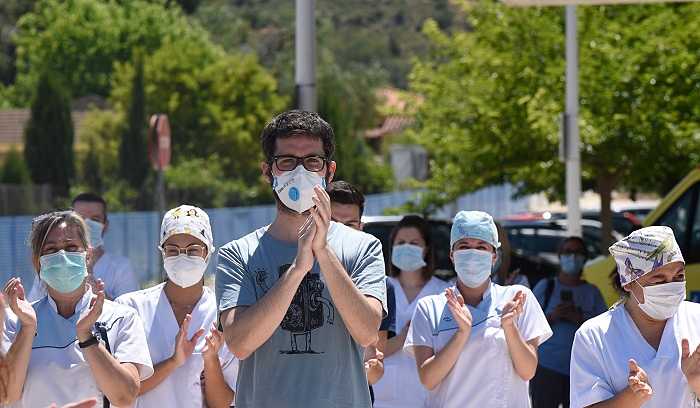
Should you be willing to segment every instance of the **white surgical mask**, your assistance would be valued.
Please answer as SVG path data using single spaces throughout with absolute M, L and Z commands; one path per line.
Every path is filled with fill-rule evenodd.
M 184 288 L 192 286 L 200 282 L 207 267 L 207 261 L 199 256 L 189 256 L 185 254 L 181 254 L 177 256 L 169 257 L 164 258 L 164 267 L 169 279 L 175 284 Z
M 402 271 L 408 272 L 417 271 L 426 266 L 426 263 L 423 258 L 423 248 L 419 246 L 411 244 L 401 244 L 399 245 L 395 245 L 392 249 L 392 264 Z
M 104 228 L 104 224 L 94 220 L 85 218 L 85 222 L 89 229 L 90 243 L 91 248 L 97 248 L 103 245 L 103 240 L 102 235 Z
M 636 299 L 641 310 L 650 317 L 657 320 L 666 320 L 674 316 L 683 300 L 685 300 L 686 294 L 686 282 L 673 282 L 644 287 L 635 281 L 642 288 L 644 296 L 644 303 L 639 303 L 639 298 L 638 300 L 632 291 L 632 294 Z
M 490 276 L 492 268 L 493 256 L 491 252 L 475 249 L 467 249 L 465 250 L 458 250 L 453 253 L 455 268 L 460 281 L 470 288 L 476 288 L 485 282 Z
M 325 188 L 326 184 L 325 179 L 314 172 L 307 171 L 302 165 L 298 165 L 294 170 L 286 172 L 278 176 L 273 176 L 273 189 L 283 204 L 292 210 L 301 214 L 314 206 L 312 198 L 314 193 L 314 186 L 319 185 Z

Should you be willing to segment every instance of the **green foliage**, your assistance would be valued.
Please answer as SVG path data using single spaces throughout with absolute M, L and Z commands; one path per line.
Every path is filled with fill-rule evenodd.
M 144 63 L 141 54 L 135 54 L 135 71 L 133 76 L 127 115 L 127 125 L 123 131 L 119 150 L 120 174 L 133 188 L 140 189 L 149 170 L 149 161 L 147 156 L 146 135 L 146 121 L 144 79 Z
M 201 159 L 209 166 L 216 162 L 221 168 L 221 176 L 240 186 L 245 185 L 251 193 L 237 193 L 235 189 L 226 188 L 221 199 L 217 194 L 207 196 L 217 202 L 226 201 L 229 205 L 256 202 L 269 194 L 260 196 L 260 175 L 259 164 L 262 158 L 258 137 L 265 123 L 285 106 L 286 101 L 277 94 L 275 81 L 252 55 L 227 54 L 220 48 L 212 44 L 203 46 L 184 39 L 166 43 L 145 61 L 144 71 L 146 86 L 146 110 L 150 113 L 166 113 L 169 118 L 172 132 L 173 165 L 177 168 L 188 165 L 195 159 Z M 133 66 L 126 64 L 117 64 L 111 101 L 116 110 L 123 111 L 127 105 L 130 92 L 127 86 L 133 76 Z M 173 176 L 168 185 L 176 189 L 175 184 L 184 178 Z
M 390 187 L 392 179 L 392 175 L 390 167 L 375 160 L 374 155 L 361 136 L 361 131 L 374 126 L 378 120 L 376 109 L 377 102 L 370 81 L 364 76 L 343 71 L 329 58 L 329 62 L 323 63 L 318 82 L 318 107 L 319 113 L 334 129 L 336 145 L 335 161 L 338 165 L 335 178 L 347 181 L 357 186 L 365 193 L 384 191 Z
M 7 184 L 29 184 L 31 180 L 28 168 L 21 153 L 19 153 L 13 146 L 5 156 L 5 160 L 2 168 L 2 172 L 0 176 L 0 183 Z
M 38 87 L 31 108 L 31 115 L 25 130 L 25 141 L 24 150 L 25 158 L 31 174 L 32 182 L 39 184 L 51 184 L 54 188 L 55 195 L 62 196 L 68 193 L 70 182 L 74 175 L 73 130 L 70 102 L 66 92 L 47 73 L 39 78 Z
M 78 183 L 84 186 L 86 190 L 102 193 L 118 178 L 119 170 L 119 149 L 123 128 L 124 114 L 119 112 L 94 110 L 88 113 L 83 119 L 78 137 L 82 145 L 87 146 L 87 152 L 79 157 L 78 170 Z
M 157 50 L 165 40 L 188 39 L 198 46 L 207 43 L 207 33 L 198 26 L 189 22 L 182 14 L 178 7 L 168 8 L 142 0 L 101 1 L 95 0 L 39 0 L 32 11 L 23 15 L 18 24 L 18 30 L 15 40 L 17 47 L 17 58 L 16 103 L 26 103 L 40 73 L 49 68 L 55 75 L 62 77 L 67 88 L 71 90 L 73 97 L 95 94 L 105 97 L 109 95 L 114 63 L 131 61 L 133 50 L 138 47 L 147 54 Z
M 344 69 L 359 72 L 373 71 L 382 74 L 387 81 L 397 86 L 405 86 L 412 58 L 423 55 L 429 44 L 419 31 L 425 20 L 430 17 L 436 20 L 444 30 L 455 26 L 455 17 L 459 17 L 459 10 L 452 6 L 450 0 L 386 0 L 378 2 L 334 1 L 316 2 L 317 30 L 319 54 L 325 49 L 342 62 Z M 283 0 L 244 0 L 240 1 L 210 0 L 200 6 L 195 16 L 211 32 L 214 39 L 230 50 L 255 50 L 263 65 L 274 71 L 283 93 L 291 95 L 293 87 L 295 5 L 293 1 Z
M 509 8 L 499 3 L 481 1 L 474 3 L 462 2 L 473 31 L 447 35 L 433 22 L 426 23 L 424 31 L 434 46 L 429 55 L 415 64 L 411 76 L 412 89 L 426 98 L 419 110 L 413 139 L 426 147 L 431 155 L 431 178 L 427 184 L 430 192 L 423 200 L 423 206 L 437 206 L 467 191 L 506 181 L 519 185 L 522 193 L 544 191 L 555 197 L 562 198 L 564 169 L 558 158 L 559 119 L 564 103 L 564 50 L 563 10 L 551 8 Z M 579 8 L 579 18 L 582 167 L 584 186 L 609 187 L 663 192 L 699 162 L 700 156 L 700 73 L 697 69 L 700 40 L 700 4 L 674 4 Z
M 178 164 L 168 168 L 165 174 L 166 182 L 168 205 L 173 206 L 183 203 L 189 203 L 203 207 L 221 207 L 237 205 L 243 202 L 252 202 L 259 198 L 260 189 L 251 188 L 242 180 L 232 180 L 226 177 L 222 161 L 216 154 L 208 158 L 195 158 L 181 160 Z

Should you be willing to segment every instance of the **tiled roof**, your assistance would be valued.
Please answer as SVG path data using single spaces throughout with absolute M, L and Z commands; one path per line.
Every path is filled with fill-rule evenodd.
M 364 135 L 367 139 L 381 138 L 388 135 L 398 133 L 413 124 L 414 120 L 412 117 L 400 116 L 388 116 L 384 121 L 380 127 L 367 130 Z
M 8 109 L 6 110 L 0 110 L 0 145 L 14 145 L 21 146 L 23 143 L 23 134 L 26 123 L 30 115 L 30 111 L 27 109 Z M 87 112 L 78 112 L 75 111 L 71 113 L 75 130 L 79 128 Z M 78 131 L 76 131 L 75 133 L 77 138 Z

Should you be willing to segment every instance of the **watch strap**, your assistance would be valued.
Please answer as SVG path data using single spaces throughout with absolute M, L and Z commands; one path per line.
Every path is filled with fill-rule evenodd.
M 84 349 L 94 345 L 98 344 L 99 342 L 98 338 L 93 334 L 90 338 L 83 342 L 79 342 L 78 344 L 79 348 Z

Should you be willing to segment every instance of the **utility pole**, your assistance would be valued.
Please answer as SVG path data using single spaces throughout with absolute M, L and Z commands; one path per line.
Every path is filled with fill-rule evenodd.
M 581 194 L 581 171 L 580 144 L 578 120 L 579 100 L 579 81 L 578 58 L 577 28 L 576 5 L 566 5 L 565 9 L 566 19 L 566 99 L 564 127 L 564 149 L 566 168 L 566 180 L 567 226 L 568 236 L 582 236 L 580 200 Z
M 313 111 L 317 111 L 316 78 L 316 54 L 315 21 L 315 0 L 296 0 L 295 54 L 295 69 L 296 97 L 297 107 L 302 110 Z

